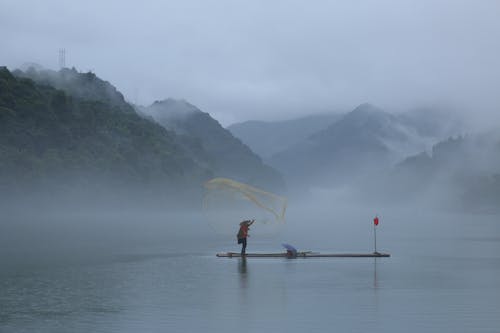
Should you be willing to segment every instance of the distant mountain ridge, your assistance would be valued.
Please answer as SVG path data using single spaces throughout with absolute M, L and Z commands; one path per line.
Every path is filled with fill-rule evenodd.
M 458 118 L 438 109 L 415 109 L 404 113 L 392 114 L 365 102 L 350 112 L 342 114 L 330 114 L 316 115 L 280 122 L 249 121 L 231 125 L 228 129 L 263 157 L 265 161 L 283 173 L 289 182 L 300 181 L 304 187 L 315 184 L 343 181 L 371 171 L 390 168 L 408 156 L 431 148 L 433 144 L 451 135 L 459 134 L 463 127 Z
M 157 101 L 147 108 L 141 108 L 141 112 L 151 116 L 160 124 L 166 128 L 175 132 L 183 142 L 197 142 L 206 154 L 205 162 L 213 171 L 215 176 L 230 178 L 262 188 L 277 191 L 284 191 L 285 185 L 282 176 L 275 170 L 269 166 L 264 164 L 259 156 L 252 152 L 249 147 L 236 138 L 217 121 L 207 113 L 203 112 L 193 105 L 184 100 L 178 100 L 170 98 L 162 101 Z M 199 152 L 191 151 L 191 156 L 195 159 L 200 156 Z
M 394 184 L 393 188 L 397 193 L 410 190 L 418 194 L 440 191 L 444 197 L 449 197 L 450 201 L 459 200 L 463 208 L 470 207 L 477 209 L 498 209 L 500 202 L 500 131 L 464 136 L 451 137 L 437 143 L 433 146 L 431 154 L 421 153 L 407 158 L 397 165 L 391 177 Z
M 270 159 L 275 154 L 281 152 L 305 139 L 309 136 L 329 126 L 341 118 L 342 114 L 338 113 L 325 113 L 298 118 L 289 120 L 272 122 L 256 121 L 249 121 L 233 124 L 227 128 L 233 135 L 241 140 L 266 161 Z
M 405 124 L 396 116 L 388 113 L 370 104 L 362 104 L 332 124 L 320 131 L 311 135 L 304 140 L 286 150 L 276 154 L 270 159 L 270 164 L 285 173 L 288 181 L 297 180 L 305 186 L 312 185 L 330 186 L 334 184 L 349 182 L 361 175 L 388 168 L 395 163 L 409 154 L 425 149 L 426 141 L 417 135 L 416 129 Z
M 431 109 L 392 114 L 365 102 L 346 114 L 315 115 L 282 122 L 267 122 L 253 121 L 232 125 L 225 129 L 207 113 L 186 101 L 169 98 L 145 107 L 131 106 L 113 85 L 91 73 L 80 73 L 74 69 L 64 69 L 58 72 L 30 67 L 25 71 L 12 71 L 0 66 L 0 193 L 32 193 L 33 184 L 36 188 L 65 194 L 86 189 L 89 195 L 110 189 L 115 194 L 132 187 L 139 193 L 155 196 L 160 200 L 167 194 L 189 193 L 189 199 L 199 203 L 203 182 L 214 177 L 227 177 L 272 191 L 282 192 L 286 184 L 302 193 L 309 187 L 333 187 L 350 184 L 373 197 L 379 187 L 394 198 L 416 197 L 438 188 L 443 191 L 442 198 L 448 197 L 447 188 L 454 194 L 459 193 L 464 206 L 493 208 L 500 204 L 500 132 L 483 133 L 471 136 L 458 136 L 464 128 L 459 118 L 439 110 Z M 266 156 L 264 162 L 250 147 Z M 247 147 L 245 140 L 252 142 Z

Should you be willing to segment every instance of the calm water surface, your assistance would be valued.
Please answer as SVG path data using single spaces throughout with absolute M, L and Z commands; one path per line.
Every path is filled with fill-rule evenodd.
M 378 250 L 392 253 L 392 258 L 326 259 L 227 259 L 214 257 L 217 251 L 239 250 L 233 240 L 215 234 L 197 217 L 160 217 L 121 219 L 114 217 L 96 219 L 76 218 L 59 218 L 23 221 L 4 221 L 0 235 L 3 268 L 0 274 L 0 332 L 339 332 L 500 332 L 500 220 L 494 216 L 462 216 L 436 215 L 414 212 L 399 212 L 392 214 L 382 214 L 378 234 Z M 357 212 L 312 219 L 312 211 L 299 213 L 291 212 L 286 227 L 278 235 L 263 237 L 256 233 L 249 240 L 249 251 L 280 251 L 281 242 L 290 242 L 300 249 L 327 252 L 373 252 L 372 214 Z

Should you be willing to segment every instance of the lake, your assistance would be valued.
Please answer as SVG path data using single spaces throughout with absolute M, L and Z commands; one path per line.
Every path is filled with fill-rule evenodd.
M 216 252 L 240 250 L 234 239 L 215 234 L 199 215 L 141 215 L 63 216 L 2 221 L 0 237 L 2 268 L 0 275 L 0 332 L 352 332 L 500 332 L 500 223 L 498 216 L 437 214 L 416 209 L 396 210 L 379 211 L 380 221 L 377 231 L 378 251 L 392 253 L 390 258 L 231 259 L 214 257 Z M 333 215 L 327 209 L 289 209 L 287 222 L 279 233 L 272 235 L 258 235 L 258 224 L 252 228 L 247 252 L 281 251 L 282 242 L 294 244 L 298 249 L 325 252 L 373 252 L 373 211 L 345 207 Z

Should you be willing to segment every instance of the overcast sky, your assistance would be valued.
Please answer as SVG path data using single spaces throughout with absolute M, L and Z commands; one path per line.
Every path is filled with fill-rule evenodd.
M 495 116 L 500 105 L 500 1 L 476 0 L 356 1 L 227 0 L 129 1 L 123 0 L 45 1 L 0 0 L 0 64 L 13 69 L 26 62 L 35 62 L 49 68 L 57 69 L 59 48 L 66 48 L 66 65 L 82 71 L 91 70 L 123 92 L 129 101 L 146 105 L 166 97 L 184 98 L 214 116 L 224 124 L 251 119 L 282 119 L 325 110 L 348 110 L 363 102 L 370 102 L 393 112 L 425 105 L 448 105 L 480 115 L 484 119 Z

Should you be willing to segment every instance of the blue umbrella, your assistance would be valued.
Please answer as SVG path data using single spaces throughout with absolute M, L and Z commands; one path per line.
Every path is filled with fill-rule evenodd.
M 294 256 L 298 255 L 297 254 L 297 252 L 296 248 L 289 244 L 283 243 L 282 245 L 287 251 L 288 252 L 292 254 Z

